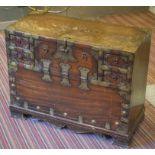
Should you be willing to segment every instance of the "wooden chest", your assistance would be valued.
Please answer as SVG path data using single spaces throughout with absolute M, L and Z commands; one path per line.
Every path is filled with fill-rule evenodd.
M 106 24 L 96 21 L 90 21 L 60 16 L 45 14 L 40 15 L 29 15 L 13 24 L 6 29 L 6 45 L 8 57 L 9 78 L 11 102 L 10 103 L 10 109 L 12 113 L 30 115 L 53 123 L 59 126 L 71 128 L 79 132 L 90 132 L 109 135 L 113 137 L 116 144 L 128 145 L 137 126 L 144 119 L 144 107 L 146 83 L 150 46 L 150 31 L 143 29 Z

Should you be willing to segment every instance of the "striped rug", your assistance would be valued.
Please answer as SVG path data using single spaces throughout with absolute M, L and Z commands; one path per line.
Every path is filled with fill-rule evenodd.
M 34 119 L 25 120 L 12 118 L 10 117 L 10 113 L 8 108 L 9 98 L 9 94 L 8 79 L 5 48 L 5 44 L 4 37 L 3 33 L 0 33 L 0 149 L 13 149 L 17 148 L 19 149 L 24 148 L 28 149 L 41 148 L 48 149 L 46 148 L 62 149 L 60 148 L 73 149 L 73 148 L 80 149 L 107 149 L 122 148 L 118 146 L 112 145 L 112 139 L 106 139 L 105 137 L 101 137 L 97 135 L 91 134 L 77 134 L 73 131 L 68 129 L 64 129 L 62 130 L 53 125 L 46 122 L 39 122 L 38 120 Z M 148 84 L 152 84 L 155 83 L 155 34 L 154 36 L 155 30 L 155 16 L 148 12 L 137 12 L 139 13 L 134 13 L 119 15 L 112 15 L 103 17 L 101 21 L 106 22 L 127 25 L 133 26 L 137 26 L 150 27 L 153 31 L 151 49 L 151 54 L 149 68 L 148 80 Z M 148 149 L 155 148 L 155 108 L 150 104 L 146 101 L 145 107 L 146 107 L 145 115 L 145 119 L 141 124 L 134 136 L 133 141 L 130 148 L 144 148 Z

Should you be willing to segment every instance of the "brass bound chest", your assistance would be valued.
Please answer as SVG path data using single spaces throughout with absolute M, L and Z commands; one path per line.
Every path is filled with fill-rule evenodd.
M 128 145 L 137 126 L 144 119 L 144 107 L 146 83 L 150 46 L 150 32 L 145 29 L 106 24 L 96 21 L 90 21 L 48 14 L 34 15 L 29 15 L 16 22 L 8 27 L 5 32 L 6 36 L 6 44 L 8 59 L 10 94 L 10 108 L 11 112 L 20 115 L 31 116 L 51 122 L 59 126 L 71 128 L 78 132 L 90 132 L 109 135 L 113 137 L 116 144 Z

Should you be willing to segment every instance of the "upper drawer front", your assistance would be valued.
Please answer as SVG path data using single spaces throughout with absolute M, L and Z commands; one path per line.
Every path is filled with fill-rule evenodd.
M 117 52 L 112 51 L 108 53 L 104 53 L 104 65 L 113 66 L 122 68 L 126 68 L 130 66 L 131 65 L 132 65 L 133 60 L 133 56 L 129 54 L 121 54 Z
M 131 80 L 132 76 L 132 72 L 134 55 L 125 52 L 119 51 L 107 50 L 109 51 L 101 50 L 97 52 L 96 53 L 96 57 L 98 61 L 98 65 L 97 66 L 98 70 L 97 71 L 97 75 L 95 76 L 91 79 L 91 83 L 97 85 L 108 87 L 116 88 L 120 90 L 126 91 L 130 91 Z
M 87 68 L 89 69 L 90 73 L 94 71 L 97 64 L 92 54 L 91 53 L 91 48 L 88 46 L 71 43 L 67 42 L 65 45 L 64 42 L 60 42 L 55 40 L 47 40 L 43 39 L 36 41 L 36 46 L 34 51 L 36 60 L 40 63 L 42 63 L 42 60 L 49 60 L 50 62 L 50 69 L 53 75 L 55 75 L 60 76 L 61 68 L 62 68 L 61 63 L 66 64 L 70 66 L 69 75 L 70 73 L 70 78 L 74 78 L 75 80 L 79 79 L 80 73 L 80 67 Z
M 127 74 L 120 73 L 118 72 L 104 71 L 104 75 L 103 78 L 104 76 L 104 81 L 109 82 L 113 85 L 118 85 L 122 83 L 127 83 L 128 81 Z
M 20 47 L 21 48 L 28 49 L 29 47 L 29 38 L 25 37 L 18 36 L 14 35 L 10 35 L 10 37 L 11 45 L 15 47 Z

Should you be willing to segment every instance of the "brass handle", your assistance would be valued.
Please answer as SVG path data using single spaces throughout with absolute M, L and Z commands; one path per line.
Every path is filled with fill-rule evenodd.
M 43 65 L 42 71 L 43 69 L 43 75 L 42 80 L 49 82 L 51 82 L 52 81 L 50 75 L 50 67 L 51 61 L 47 59 L 43 59 L 41 60 Z
M 82 59 L 86 61 L 87 61 L 87 55 L 84 51 L 82 54 Z
M 60 65 L 61 69 L 61 73 L 62 79 L 61 83 L 63 86 L 70 87 L 71 85 L 69 81 L 69 71 L 71 67 L 69 64 L 67 64 L 61 63 Z
M 89 90 L 88 85 L 88 77 L 89 69 L 84 67 L 80 67 L 79 69 L 80 73 L 80 76 L 81 82 L 79 86 L 80 89 L 85 90 Z

